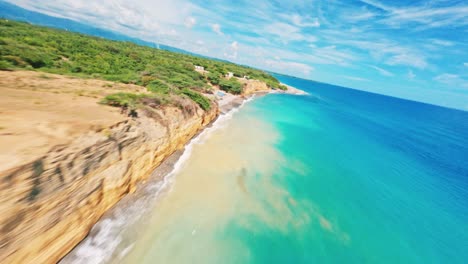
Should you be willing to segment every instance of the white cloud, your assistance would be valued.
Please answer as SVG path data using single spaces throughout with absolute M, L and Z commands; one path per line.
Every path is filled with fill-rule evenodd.
M 223 32 L 221 31 L 221 27 L 220 25 L 216 23 L 217 24 L 212 24 L 211 27 L 212 31 L 219 35 L 223 35 Z
M 266 33 L 279 37 L 281 41 L 286 43 L 292 41 L 297 41 L 304 40 L 305 36 L 304 35 L 300 33 L 300 29 L 297 27 L 290 24 L 280 22 L 276 22 L 268 25 L 264 28 L 261 30 Z M 263 32 L 258 32 L 261 33 Z
M 397 42 L 377 37 L 379 36 L 368 36 L 368 39 L 356 40 L 349 36 L 345 37 L 341 37 L 333 31 L 331 36 L 321 36 L 328 40 L 358 49 L 366 51 L 372 56 L 374 60 L 390 65 L 403 65 L 421 69 L 430 66 L 423 51 L 410 46 L 403 45 Z M 374 42 L 369 39 L 376 39 Z
M 302 63 L 290 61 L 276 60 L 271 59 L 267 59 L 264 61 L 264 65 L 271 70 L 286 73 L 293 73 L 297 74 L 299 72 L 307 76 L 315 69 L 312 66 Z
M 428 65 L 424 58 L 413 54 L 399 54 L 394 56 L 393 56 L 386 61 L 386 64 L 391 65 L 404 65 L 422 69 L 426 68 Z
M 381 22 L 389 26 L 397 28 L 410 23 L 420 24 L 419 29 L 424 29 L 451 26 L 463 26 L 468 25 L 468 5 L 457 5 L 456 3 L 446 6 L 436 6 L 438 1 L 432 1 L 424 5 L 409 7 L 408 6 L 402 7 L 389 6 L 374 0 L 360 0 L 368 5 L 386 12 L 385 18 Z
M 284 15 L 284 17 L 298 27 L 320 27 L 320 23 L 318 19 L 319 18 L 313 18 L 305 17 L 297 14 L 293 14 L 291 15 Z
M 389 76 L 394 76 L 394 74 L 382 68 L 375 66 L 369 66 L 371 67 L 379 72 L 382 75 L 387 76 L 391 77 Z
M 239 47 L 239 45 L 237 41 L 233 41 L 233 42 L 229 44 L 224 54 L 225 57 L 229 59 L 233 60 L 237 59 Z
M 375 8 L 380 9 L 386 11 L 392 11 L 393 9 L 392 7 L 388 6 L 377 1 L 371 0 L 362 0 L 360 1 L 366 4 Z
M 438 39 L 434 39 L 433 38 L 432 43 L 439 46 L 448 47 L 450 47 L 456 45 L 453 42 L 445 40 Z
M 353 23 L 364 21 L 368 21 L 375 18 L 378 14 L 369 10 L 365 7 L 362 8 L 358 10 L 350 9 L 352 10 L 344 10 L 344 14 L 342 16 L 345 21 Z
M 236 50 L 238 50 L 238 43 L 239 42 L 235 41 L 231 43 L 231 47 Z
M 187 17 L 185 21 L 185 26 L 190 29 L 196 24 L 196 19 L 192 17 Z
M 453 86 L 452 88 L 456 89 L 457 88 L 468 88 L 468 81 L 464 79 L 460 76 L 456 74 L 444 73 L 434 77 L 434 80 L 440 83 L 447 85 Z
M 407 74 L 407 78 L 411 80 L 412 80 L 417 76 L 412 72 L 414 71 L 409 70 Z
M 429 28 L 449 26 L 458 25 L 456 26 L 467 25 L 468 23 L 468 19 L 466 14 L 468 13 L 468 6 L 460 6 L 438 7 L 432 7 L 420 6 L 422 7 L 407 8 L 403 8 L 393 11 L 392 15 L 389 19 L 385 21 L 388 25 L 399 25 L 403 23 L 418 23 L 423 25 L 423 28 Z
M 193 19 L 188 19 L 192 13 L 200 9 L 200 8 L 185 0 L 164 1 L 160 0 L 154 1 L 138 1 L 116 0 L 111 1 L 59 0 L 39 1 L 29 0 L 17 0 L 12 3 L 27 9 L 44 13 L 51 16 L 62 17 L 122 33 L 130 36 L 137 37 L 148 40 L 166 40 L 170 41 L 174 39 L 175 35 L 180 29 L 192 25 Z

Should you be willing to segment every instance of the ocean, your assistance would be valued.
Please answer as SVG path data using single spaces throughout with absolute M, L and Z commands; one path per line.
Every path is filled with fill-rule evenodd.
M 279 76 L 282 82 L 309 92 L 306 96 L 272 94 L 249 101 L 239 110 L 224 117 L 192 142 L 157 202 L 152 205 L 147 214 L 121 234 L 126 246 L 120 247 L 124 253 L 115 255 L 108 263 L 468 263 L 468 112 L 456 110 L 293 78 Z

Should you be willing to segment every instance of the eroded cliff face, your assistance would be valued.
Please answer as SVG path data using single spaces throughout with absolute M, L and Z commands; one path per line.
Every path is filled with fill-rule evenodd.
M 268 92 L 272 90 L 267 86 L 267 84 L 266 83 L 258 80 L 253 80 L 239 79 L 239 80 L 244 86 L 243 95 L 247 96 L 255 93 L 262 92 Z
M 188 113 L 176 107 L 167 107 L 146 112 L 140 110 L 138 118 L 126 120 L 99 132 L 91 132 L 73 140 L 70 144 L 53 147 L 47 154 L 31 163 L 0 173 L 0 258 L 3 263 L 56 263 L 85 237 L 91 228 L 106 211 L 115 204 L 126 194 L 134 191 L 138 182 L 145 180 L 162 161 L 176 150 L 181 148 L 197 133 L 218 116 L 218 109 L 215 104 L 210 111 L 205 112 L 196 106 Z

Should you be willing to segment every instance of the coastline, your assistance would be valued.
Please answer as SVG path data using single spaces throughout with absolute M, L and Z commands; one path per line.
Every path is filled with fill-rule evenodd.
M 237 112 L 247 103 L 259 97 L 274 94 L 308 95 L 308 93 L 291 86 L 287 86 L 289 90 L 280 92 L 276 90 L 262 91 L 256 91 L 247 96 L 243 95 L 236 95 L 228 94 L 217 101 L 220 113 L 216 119 L 206 126 L 193 137 L 182 149 L 178 150 L 164 160 L 150 175 L 144 182 L 140 182 L 136 187 L 137 191 L 126 195 L 103 215 L 93 226 L 88 235 L 58 262 L 62 264 L 70 264 L 86 262 L 103 262 L 123 258 L 132 248 L 134 244 L 130 241 L 124 241 L 122 236 L 125 231 L 125 227 L 143 219 L 159 201 L 166 192 L 170 190 L 175 175 L 184 163 L 191 155 L 191 150 L 194 144 L 200 144 L 212 132 L 225 125 L 232 117 Z
M 289 89 L 283 92 L 284 93 L 298 95 L 309 95 L 309 93 L 295 87 L 288 85 L 284 83 L 280 83 L 280 84 L 285 86 Z
M 244 103 L 252 98 L 275 93 L 264 83 L 254 80 L 246 81 L 244 95 L 227 95 L 226 97 L 205 94 L 213 100 L 213 108 L 207 112 L 191 101 L 186 102 L 196 110 L 189 113 L 175 106 L 151 109 L 151 113 L 141 112 L 139 118 L 126 118 L 118 108 L 96 104 L 97 93 L 104 95 L 116 91 L 145 91 L 141 86 L 118 84 L 97 80 L 85 80 L 65 76 L 24 71 L 18 71 L 4 80 L 10 98 L 21 98 L 31 94 L 41 93 L 41 99 L 21 100 L 23 112 L 15 112 L 5 116 L 19 118 L 18 122 L 29 134 L 28 140 L 22 140 L 25 146 L 33 140 L 48 140 L 44 147 L 33 146 L 32 160 L 24 165 L 0 172 L 6 180 L 0 187 L 6 196 L 2 205 L 5 211 L 2 220 L 10 229 L 8 233 L 16 239 L 6 240 L 5 245 L 0 251 L 0 255 L 7 256 L 6 262 L 25 262 L 32 260 L 39 262 L 50 260 L 54 262 L 62 259 L 89 235 L 101 232 L 112 232 L 106 227 L 94 227 L 104 215 L 115 220 L 111 210 L 119 200 L 128 200 L 127 196 L 144 197 L 154 193 L 179 163 L 189 156 L 187 149 L 197 136 L 217 125 L 220 120 L 226 119 Z M 28 128 L 38 122 L 45 124 L 34 130 Z M 146 182 L 151 182 L 151 192 L 144 191 Z M 39 117 L 31 121 L 30 108 Z M 98 235 L 88 243 L 100 244 Z M 135 209 L 131 215 L 140 215 L 141 209 Z M 85 112 L 79 110 L 82 103 L 87 105 Z M 15 129 L 9 122 L 6 132 Z M 81 91 L 82 86 L 89 87 L 86 94 Z M 26 221 L 34 217 L 41 221 Z M 126 218 L 121 224 L 132 221 Z M 14 183 L 22 188 L 12 188 Z M 17 77 L 20 81 L 15 82 L 11 79 Z M 54 113 L 59 108 L 60 116 Z M 3 107 L 10 111 L 7 103 Z M 13 101 L 16 108 L 19 101 Z M 13 218 L 20 213 L 20 219 Z M 12 132 L 10 137 L 18 135 Z M 37 179 L 31 181 L 31 175 Z M 29 247 L 22 246 L 27 242 Z
M 64 264 L 91 262 L 105 262 L 117 258 L 121 258 L 132 248 L 132 244 L 126 244 L 122 237 L 122 233 L 126 227 L 142 219 L 158 202 L 167 191 L 169 191 L 175 175 L 183 164 L 191 156 L 191 149 L 194 144 L 198 144 L 206 138 L 211 132 L 216 130 L 228 122 L 230 118 L 246 104 L 258 96 L 269 94 L 264 92 L 255 93 L 247 98 L 241 95 L 227 98 L 218 104 L 220 113 L 216 119 L 206 126 L 193 137 L 182 149 L 178 150 L 164 160 L 150 175 L 145 181 L 139 183 L 136 187 L 137 191 L 126 195 L 103 215 L 93 226 L 88 235 L 58 262 Z

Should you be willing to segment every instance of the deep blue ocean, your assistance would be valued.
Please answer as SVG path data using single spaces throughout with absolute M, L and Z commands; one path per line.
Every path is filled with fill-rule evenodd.
M 114 259 L 108 263 L 367 263 L 468 263 L 468 112 L 451 109 L 282 76 L 277 77 L 285 83 L 310 92 L 305 96 L 272 94 L 254 99 L 231 115 L 223 117 L 191 143 L 185 152 L 190 154 L 171 177 L 166 194 L 159 198 L 154 208 L 145 206 L 151 213 L 136 224 L 135 230 L 116 241 L 128 241 L 118 246 L 118 252 L 129 252 L 123 259 Z

